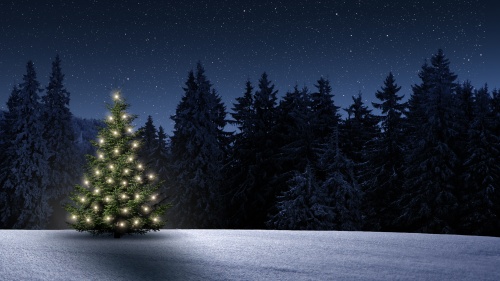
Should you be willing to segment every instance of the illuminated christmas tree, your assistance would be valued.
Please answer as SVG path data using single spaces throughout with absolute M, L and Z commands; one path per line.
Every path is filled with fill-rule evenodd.
M 111 113 L 105 121 L 106 126 L 99 132 L 97 142 L 91 142 L 96 147 L 97 155 L 88 155 L 88 163 L 82 185 L 75 186 L 75 191 L 71 197 L 73 204 L 66 205 L 66 210 L 70 213 L 69 224 L 78 231 L 87 231 L 93 234 L 101 234 L 112 233 L 116 239 L 127 233 L 134 233 L 143 234 L 150 231 L 158 231 L 165 223 L 162 216 L 168 206 L 162 203 L 158 190 L 160 186 L 156 175 L 140 162 L 136 154 L 139 150 L 140 144 L 137 132 L 133 130 L 131 123 L 136 117 L 125 112 L 129 106 L 120 96 L 118 92 L 113 95 L 114 105 L 109 107 Z

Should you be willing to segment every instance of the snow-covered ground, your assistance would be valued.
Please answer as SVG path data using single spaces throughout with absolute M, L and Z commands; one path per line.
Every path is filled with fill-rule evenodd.
M 108 236 L 95 236 L 70 230 L 25 231 L 21 230 L 0 230 L 0 280 L 223 280 L 430 280 L 500 280 L 500 238 L 463 236 L 357 232 L 335 232 L 238 230 L 165 230 L 140 236 L 126 236 L 118 240 Z

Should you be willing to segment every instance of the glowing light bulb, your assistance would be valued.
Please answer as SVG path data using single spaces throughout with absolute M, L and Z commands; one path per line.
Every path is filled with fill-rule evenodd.
M 85 185 L 89 185 L 89 181 L 87 180 L 85 180 L 84 183 Z
M 107 221 L 111 220 L 112 219 L 108 216 L 104 219 Z
M 151 197 L 152 200 L 156 200 L 156 196 L 154 195 L 152 196 Z
M 77 218 L 77 216 L 76 215 L 72 215 L 72 219 L 76 220 Z
M 136 225 L 140 222 L 137 220 L 136 220 L 134 221 L 134 225 Z
M 130 133 L 132 133 L 133 129 L 132 128 L 128 128 L 127 131 Z
M 155 217 L 153 220 L 154 222 L 158 222 L 158 218 Z
M 125 168 L 127 169 L 124 169 L 124 173 L 127 174 L 129 173 L 129 169 Z
M 85 202 L 85 198 L 83 196 L 81 199 L 81 202 Z
M 128 213 L 128 209 L 126 208 L 124 208 L 123 211 L 124 213 Z
M 124 194 L 121 195 L 122 199 L 126 199 L 127 196 Z
M 100 171 L 98 170 L 96 170 L 95 173 L 96 175 L 100 175 Z
M 138 146 L 138 144 L 134 142 L 133 145 L 132 143 L 133 148 L 137 148 Z
M 154 175 L 152 174 L 150 174 L 148 175 L 149 179 L 153 179 L 154 177 Z
M 100 190 L 99 189 L 95 189 L 95 192 L 96 194 L 100 192 Z
M 104 139 L 100 138 L 99 141 L 100 144 L 103 144 L 104 143 Z
M 110 200 L 109 196 L 108 198 L 107 196 L 105 199 L 106 202 L 109 202 Z
M 111 121 L 113 121 L 113 117 L 111 116 L 110 116 L 107 118 Z
M 135 198 L 138 199 L 140 198 L 140 195 L 139 194 L 135 194 Z
M 116 136 L 118 135 L 118 132 L 117 131 L 113 131 L 113 135 Z
M 118 149 L 114 149 L 114 153 L 117 154 L 119 154 L 119 150 Z
M 125 224 L 122 222 L 118 225 L 121 227 L 124 227 Z
M 109 183 L 113 183 L 113 180 L 110 178 L 108 178 L 107 181 Z
M 98 155 L 99 159 L 104 159 L 104 155 L 102 154 L 100 154 Z
M 144 207 L 144 211 L 148 211 L 150 209 L 147 207 L 148 206 Z
M 111 164 L 109 167 L 111 170 L 114 170 L 114 165 Z
M 127 117 L 126 113 L 125 115 L 124 113 L 122 116 L 122 119 L 126 119 Z
M 94 206 L 94 210 L 98 210 L 98 206 Z
M 137 181 L 141 181 L 141 177 L 139 176 L 137 176 L 136 179 Z
M 131 157 L 128 157 L 128 161 L 131 162 L 133 161 L 133 157 L 129 156 Z
M 126 181 L 122 181 L 122 185 L 127 185 L 127 182 Z
M 90 218 L 86 218 L 86 220 L 89 224 L 90 221 Z
M 137 168 L 140 169 L 144 168 L 143 167 L 143 165 L 142 164 L 138 164 Z
M 113 97 L 116 101 L 117 100 L 120 98 L 120 95 L 117 93 L 115 93 Z

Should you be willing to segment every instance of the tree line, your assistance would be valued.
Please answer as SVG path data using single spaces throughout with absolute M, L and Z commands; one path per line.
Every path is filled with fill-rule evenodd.
M 201 64 L 188 74 L 183 95 L 171 119 L 176 123 L 171 137 L 160 126 L 157 130 L 150 116 L 140 130 L 141 158 L 155 170 L 163 182 L 163 197 L 173 205 L 167 213 L 168 228 L 233 228 L 391 231 L 488 235 L 500 236 L 500 138 L 500 92 L 483 87 L 476 89 L 468 81 L 459 83 L 441 49 L 419 71 L 420 82 L 412 87 L 412 94 L 405 100 L 393 74 L 389 73 L 371 106 L 381 112 L 377 116 L 363 101 L 361 94 L 353 97 L 351 105 L 342 109 L 336 105 L 329 80 L 321 77 L 312 89 L 296 87 L 278 100 L 278 92 L 265 72 L 255 86 L 248 80 L 241 94 L 236 100 L 229 112 L 207 77 Z M 13 89 L 0 127 L 2 148 L 0 204 L 3 226 L 18 228 L 43 228 L 50 216 L 50 208 L 45 208 L 46 202 L 61 200 L 81 172 L 70 160 L 69 155 L 89 153 L 81 151 L 70 152 L 75 135 L 55 128 L 70 127 L 75 123 L 67 122 L 69 95 L 62 84 L 59 62 L 57 57 L 46 95 L 38 102 L 39 85 L 29 62 L 23 83 Z M 225 130 L 229 124 L 238 129 L 233 132 Z M 340 110 L 345 110 L 346 118 L 342 118 Z M 46 118 L 30 118 L 46 114 Z
M 255 87 L 248 80 L 241 96 L 237 98 L 226 121 L 226 108 L 208 80 L 201 65 L 188 75 L 183 96 L 173 117 L 175 124 L 169 147 L 166 191 L 173 204 L 169 218 L 173 227 L 192 228 L 212 227 L 329 230 L 359 230 L 500 235 L 500 140 L 500 91 L 490 92 L 486 85 L 476 90 L 468 81 L 459 84 L 443 51 L 439 50 L 419 71 L 420 82 L 412 87 L 412 94 L 405 102 L 393 74 L 389 73 L 371 105 L 382 113 L 378 116 L 364 103 L 361 94 L 353 97 L 351 105 L 343 109 L 348 117 L 342 118 L 328 79 L 320 78 L 312 90 L 296 87 L 278 100 L 277 90 L 264 72 Z M 227 122 L 238 128 L 231 134 L 223 130 Z
M 77 166 L 73 164 L 77 153 L 72 125 L 72 116 L 67 106 L 69 102 L 69 95 L 62 83 L 64 76 L 61 71 L 60 60 L 57 56 L 52 65 L 52 70 L 49 83 L 45 89 L 47 94 L 42 97 L 39 95 L 43 90 L 37 80 L 33 62 L 27 62 L 27 71 L 23 78 L 23 82 L 14 86 L 7 102 L 8 109 L 0 123 L 1 138 L 0 142 L 1 152 L 0 181 L 1 185 L 0 196 L 0 221 L 3 227 L 22 228 L 42 228 L 48 224 L 53 211 L 50 202 L 59 199 L 66 194 L 77 176 Z

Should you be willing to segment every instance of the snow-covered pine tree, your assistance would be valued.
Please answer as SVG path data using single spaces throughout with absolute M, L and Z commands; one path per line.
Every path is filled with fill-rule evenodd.
M 405 137 L 405 145 L 407 151 L 412 151 L 418 143 L 413 141 L 419 138 L 419 132 L 420 126 L 426 118 L 426 109 L 424 105 L 429 97 L 428 93 L 429 93 L 431 86 L 431 80 L 430 75 L 432 71 L 427 61 L 423 65 L 421 70 L 418 74 L 421 81 L 421 84 L 412 85 L 412 93 L 409 98 L 408 103 L 408 107 L 406 124 Z
M 495 115 L 498 114 L 500 114 L 500 89 L 494 89 L 492 92 L 492 110 Z
M 0 228 L 11 228 L 14 223 L 16 218 L 11 213 L 11 209 L 14 210 L 14 199 L 13 195 L 15 190 L 4 188 L 10 185 L 14 175 L 12 174 L 10 164 L 15 156 L 12 144 L 12 140 L 16 137 L 12 130 L 19 113 L 17 111 L 20 103 L 19 90 L 16 85 L 14 86 L 7 102 L 7 107 L 8 111 L 4 113 L 0 123 L 0 151 L 1 155 L 0 162 Z
M 492 112 L 494 120 L 494 133 L 495 135 L 500 137 L 500 90 L 498 89 L 494 89 L 492 93 L 492 97 L 491 101 L 492 107 Z M 499 205 L 499 209 L 500 211 L 500 207 Z M 499 215 L 500 217 L 500 212 Z
M 145 124 L 143 127 L 139 128 L 139 132 L 140 136 L 142 139 L 143 144 L 141 147 L 139 154 L 146 159 L 150 159 L 150 157 L 154 152 L 158 145 L 157 144 L 158 140 L 157 139 L 157 132 L 155 127 L 153 121 L 152 117 L 149 115 Z
M 168 168 L 169 162 L 169 145 L 167 142 L 168 137 L 164 131 L 163 127 L 159 126 L 157 134 L 158 138 L 156 146 L 153 153 L 154 156 L 151 165 L 155 171 L 157 171 L 159 179 L 162 184 L 161 189 L 166 194 L 167 198 L 171 198 L 171 194 L 167 194 L 167 184 L 165 183 L 172 181 L 171 173 Z
M 362 225 L 362 215 L 361 208 L 362 192 L 360 187 L 357 182 L 354 170 L 354 163 L 344 155 L 339 146 L 339 137 L 338 128 L 334 128 L 334 132 L 329 142 L 325 145 L 324 150 L 321 155 L 321 168 L 325 171 L 326 177 L 321 186 L 321 194 L 327 194 L 325 197 L 329 205 L 332 209 L 331 214 L 328 208 L 329 215 L 327 224 L 331 225 L 331 229 L 340 230 L 360 230 Z
M 457 214 L 456 182 L 457 178 L 455 172 L 458 162 L 457 154 L 452 148 L 452 140 L 457 136 L 455 118 L 458 114 L 453 99 L 453 95 L 456 89 L 456 75 L 449 70 L 449 61 L 440 49 L 437 54 L 432 57 L 430 66 L 425 63 L 420 74 L 423 83 L 414 87 L 413 97 L 418 97 L 419 102 L 410 103 L 409 123 L 414 132 L 408 145 L 411 149 L 407 156 L 405 170 L 404 196 L 400 200 L 401 214 L 397 222 L 405 227 L 404 231 L 411 231 L 435 233 L 454 233 Z
M 367 187 L 367 181 L 371 181 L 371 176 L 372 168 L 369 162 L 369 155 L 373 153 L 375 139 L 376 141 L 380 133 L 379 122 L 379 118 L 373 114 L 371 110 L 364 104 L 361 92 L 356 96 L 352 96 L 353 102 L 348 108 L 344 109 L 348 114 L 347 118 L 340 125 L 340 147 L 346 158 L 351 162 L 353 171 L 356 178 L 356 184 L 364 191 Z
M 253 121 L 255 114 L 253 95 L 253 87 L 248 79 L 245 84 L 245 90 L 243 96 L 237 97 L 230 114 L 232 119 L 227 122 L 235 127 L 239 130 L 232 136 L 232 144 L 230 148 L 228 163 L 225 170 L 225 177 L 229 183 L 228 185 L 233 188 L 228 193 L 228 207 L 226 211 L 229 215 L 229 227 L 242 228 L 245 220 L 245 214 L 240 204 L 245 199 L 246 195 L 245 191 L 249 183 L 253 181 L 249 169 L 253 164 L 254 159 L 253 154 L 253 143 L 251 138 L 254 126 Z
M 287 188 L 288 184 L 286 183 L 290 178 L 290 173 L 293 171 L 300 173 L 305 170 L 306 164 L 310 162 L 314 165 L 317 161 L 317 154 L 315 150 L 315 142 L 310 122 L 311 116 L 310 99 L 310 95 L 306 87 L 300 90 L 295 86 L 293 92 L 287 92 L 277 107 L 278 112 L 275 133 L 276 144 L 278 149 L 277 153 L 280 157 L 276 157 L 276 162 L 279 166 L 276 173 L 275 186 L 282 190 Z
M 233 119 L 228 121 L 228 123 L 237 127 L 239 131 L 235 140 L 234 140 L 236 147 L 242 138 L 243 139 L 248 136 L 246 135 L 251 132 L 253 125 L 251 121 L 252 117 L 255 113 L 253 105 L 253 88 L 250 81 L 246 81 L 245 86 L 245 91 L 242 97 L 237 97 L 236 102 L 233 106 L 231 115 Z
M 37 80 L 33 62 L 29 61 L 27 65 L 27 72 L 19 86 L 16 98 L 9 99 L 13 107 L 11 113 L 16 114 L 9 127 L 11 139 L 6 152 L 9 162 L 5 168 L 8 174 L 3 186 L 4 190 L 11 194 L 11 214 L 15 220 L 12 227 L 17 228 L 40 229 L 45 227 L 53 211 L 48 202 L 52 195 L 48 189 L 48 180 L 49 170 L 48 159 L 49 155 L 43 133 L 44 127 L 41 106 L 39 102 L 39 94 L 42 90 Z
M 384 86 L 375 94 L 380 103 L 372 103 L 373 107 L 381 110 L 382 116 L 379 117 L 381 123 L 382 131 L 377 138 L 373 140 L 372 150 L 367 153 L 368 162 L 365 174 L 364 189 L 364 202 L 363 206 L 365 215 L 365 228 L 372 230 L 380 230 L 384 231 L 397 230 L 393 223 L 399 212 L 396 202 L 401 196 L 404 179 L 403 171 L 404 159 L 404 115 L 406 111 L 407 104 L 400 101 L 405 97 L 397 95 L 401 88 L 396 84 L 393 74 L 389 73 L 384 82 Z
M 144 126 L 139 129 L 139 134 L 143 144 L 138 153 L 139 156 L 143 162 L 148 164 L 153 170 L 157 171 L 159 179 L 161 183 L 161 190 L 165 193 L 167 192 L 166 183 L 171 182 L 170 175 L 170 171 L 167 166 L 168 166 L 169 153 L 167 145 L 167 136 L 161 126 L 157 130 L 154 124 L 152 117 L 148 116 L 147 120 Z M 172 196 L 168 195 L 166 196 L 169 198 Z
M 317 182 L 314 170 L 317 165 L 317 150 L 310 121 L 312 114 L 310 104 L 310 95 L 306 86 L 300 91 L 296 85 L 292 92 L 287 92 L 277 107 L 278 112 L 275 133 L 276 144 L 278 149 L 275 162 L 278 166 L 273 184 L 277 189 L 284 192 L 276 198 L 275 213 L 266 224 L 270 228 L 315 229 L 314 218 L 309 217 L 311 207 L 314 203 L 312 197 L 316 196 Z M 297 210 L 289 210 L 295 206 Z
M 467 234 L 500 236 L 500 219 L 497 215 L 495 209 L 500 202 L 500 136 L 494 135 L 494 117 L 491 107 L 491 98 L 486 86 L 475 92 L 472 116 L 473 114 L 473 118 L 469 130 L 469 136 L 467 144 L 464 146 L 468 157 L 464 163 L 464 170 L 463 181 L 464 187 L 460 190 L 462 195 L 461 198 L 462 201 L 460 211 L 462 213 L 461 232 Z
M 272 183 L 277 167 L 275 160 L 277 149 L 276 137 L 275 133 L 277 116 L 277 92 L 265 72 L 259 80 L 258 90 L 253 94 L 253 103 L 246 112 L 247 116 L 243 122 L 250 125 L 248 130 L 236 135 L 236 141 L 240 142 L 236 157 L 232 159 L 231 165 L 234 170 L 232 184 L 233 189 L 230 194 L 231 212 L 236 217 L 231 219 L 237 222 L 235 227 L 242 228 L 264 228 L 271 209 L 275 204 L 276 197 L 279 193 Z
M 278 196 L 276 209 L 277 213 L 271 217 L 267 224 L 269 228 L 281 229 L 304 230 L 324 230 L 335 229 L 332 220 L 335 216 L 334 212 L 334 208 L 330 206 L 332 202 L 331 201 L 328 194 L 317 177 L 311 165 L 307 164 L 304 172 L 302 173 L 295 171 L 289 181 L 289 189 Z
M 223 129 L 226 123 L 225 116 L 225 108 L 219 96 L 211 89 L 212 85 L 206 77 L 204 68 L 198 62 L 196 75 L 191 71 L 189 72 L 184 95 L 176 110 L 176 114 L 171 118 L 175 122 L 173 135 L 171 139 L 172 158 L 171 167 L 173 175 L 173 180 L 170 193 L 173 197 L 173 207 L 171 211 L 173 226 L 181 228 L 203 228 L 220 227 L 223 223 L 221 186 L 226 149 L 224 146 L 228 143 L 227 136 Z
M 93 143 L 97 150 L 97 156 L 88 155 L 88 163 L 82 185 L 76 185 L 75 190 L 71 197 L 73 204 L 66 205 L 66 209 L 70 214 L 70 226 L 79 231 L 87 231 L 93 234 L 113 234 L 116 239 L 127 233 L 134 233 L 143 234 L 152 230 L 157 232 L 164 224 L 162 216 L 168 206 L 162 203 L 164 198 L 158 192 L 159 185 L 157 181 L 157 177 L 147 166 L 138 160 L 137 155 L 140 145 L 138 138 L 138 133 L 133 131 L 132 122 L 136 117 L 125 112 L 129 106 L 118 93 L 114 93 L 113 99 L 114 103 L 109 108 L 111 113 L 105 122 L 106 126 L 99 131 L 98 141 Z
M 466 149 L 463 148 L 466 146 L 470 125 L 472 124 L 474 116 L 474 88 L 469 81 L 465 81 L 465 82 L 461 84 L 457 84 L 456 93 L 454 99 L 457 109 L 460 113 L 457 117 L 457 128 L 456 149 L 459 154 L 460 162 L 463 162 L 464 158 L 465 158 L 464 153 L 466 154 Z
M 46 95 L 42 97 L 42 113 L 44 125 L 43 136 L 46 142 L 49 156 L 48 161 L 49 168 L 48 183 L 48 191 L 53 200 L 52 204 L 55 211 L 51 221 L 51 226 L 59 228 L 64 227 L 63 221 L 65 217 L 65 213 L 60 204 L 62 200 L 68 196 L 71 188 L 76 183 L 75 179 L 80 171 L 79 163 L 75 160 L 75 156 L 78 152 L 75 142 L 72 115 L 69 108 L 70 94 L 65 88 L 63 82 L 64 76 L 61 70 L 61 61 L 58 55 L 52 63 L 52 69 L 48 86 L 46 89 Z
M 311 94 L 311 126 L 314 136 L 314 138 L 318 144 L 324 144 L 329 142 L 332 137 L 332 133 L 336 127 L 338 127 L 340 120 L 340 116 L 338 112 L 339 107 L 334 104 L 332 89 L 329 80 L 321 77 L 314 86 L 318 89 Z
M 364 104 L 361 92 L 356 96 L 352 96 L 353 103 L 348 108 L 344 109 L 348 114 L 347 118 L 341 125 L 341 147 L 346 156 L 353 161 L 356 166 L 358 166 L 367 161 L 367 154 L 369 149 L 369 142 L 373 140 L 379 133 L 379 126 L 378 128 L 379 119 L 373 115 L 371 110 Z M 359 170 L 359 166 L 354 170 Z

